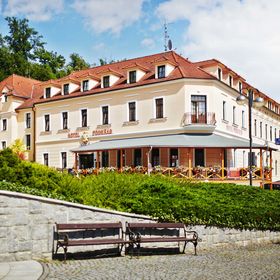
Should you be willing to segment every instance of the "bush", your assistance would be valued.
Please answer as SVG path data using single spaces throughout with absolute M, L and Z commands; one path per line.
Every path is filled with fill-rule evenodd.
M 280 191 L 268 191 L 253 187 L 230 184 L 195 182 L 165 177 L 161 175 L 123 174 L 108 172 L 103 173 L 97 176 L 93 175 L 78 178 L 66 173 L 62 173 L 42 165 L 19 160 L 12 155 L 10 151 L 5 150 L 0 153 L 0 181 L 5 180 L 12 183 L 0 182 L 0 189 L 4 189 L 77 202 L 88 205 L 116 210 L 149 215 L 157 218 L 161 221 L 180 221 L 190 225 L 199 225 L 235 228 L 239 229 L 280 230 Z

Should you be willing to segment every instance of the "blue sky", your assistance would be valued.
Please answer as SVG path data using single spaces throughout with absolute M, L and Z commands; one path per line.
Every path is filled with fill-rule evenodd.
M 215 58 L 220 60 L 245 78 L 251 84 L 280 102 L 279 87 L 278 83 L 280 70 L 280 19 L 279 15 L 280 7 L 280 1 L 275 0 L 167 0 L 34 0 L 0 0 L 0 32 L 5 34 L 8 30 L 4 18 L 8 16 L 27 17 L 30 21 L 30 25 L 42 35 L 47 43 L 46 48 L 57 52 L 68 59 L 70 53 L 77 52 L 91 64 L 98 63 L 98 58 L 115 59 L 132 58 L 164 51 L 163 23 L 167 21 L 169 35 L 177 52 L 193 61 Z

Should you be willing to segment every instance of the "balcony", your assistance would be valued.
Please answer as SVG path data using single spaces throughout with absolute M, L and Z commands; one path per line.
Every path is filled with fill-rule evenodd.
M 210 112 L 198 114 L 193 114 L 189 112 L 188 112 L 184 114 L 182 122 L 183 127 L 187 128 L 188 131 L 212 133 L 216 127 L 216 123 L 215 114 L 214 112 Z

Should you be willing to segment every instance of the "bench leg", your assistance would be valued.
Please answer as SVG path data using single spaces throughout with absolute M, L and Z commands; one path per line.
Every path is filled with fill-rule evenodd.
M 194 245 L 195 255 L 197 255 L 197 249 L 196 249 L 198 242 L 196 241 L 193 242 Z
M 186 240 L 185 244 L 184 242 L 183 253 L 185 253 L 186 246 L 188 242 Z
M 67 253 L 67 247 L 65 246 L 63 247 L 64 253 L 64 260 L 66 263 Z

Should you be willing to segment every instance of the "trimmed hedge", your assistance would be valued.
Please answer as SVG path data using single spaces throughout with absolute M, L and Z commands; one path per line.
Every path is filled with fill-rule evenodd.
M 273 230 L 280 231 L 280 192 L 263 190 L 253 187 L 228 184 L 200 182 L 200 183 L 154 175 L 105 173 L 95 176 L 94 175 L 78 178 L 66 173 L 61 173 L 41 165 L 18 160 L 13 157 L 10 152 L 5 151 L 5 156 L 0 152 L 0 181 L 4 180 L 14 183 L 0 182 L 0 189 L 4 189 L 60 199 L 100 207 L 129 212 L 149 215 L 157 218 L 161 221 L 181 221 L 191 225 L 201 225 L 245 229 Z

